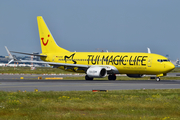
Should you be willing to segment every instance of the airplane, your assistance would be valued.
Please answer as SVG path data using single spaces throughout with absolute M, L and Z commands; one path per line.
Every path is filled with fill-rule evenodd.
M 10 52 L 29 55 L 40 56 L 41 60 L 43 60 L 43 62 L 39 61 L 33 61 L 36 63 L 45 63 L 50 65 L 56 68 L 58 68 L 69 71 L 81 73 L 86 73 L 85 80 L 93 80 L 93 78 L 102 78 L 107 76 L 108 74 L 108 80 L 116 80 L 116 74 L 125 74 L 129 77 L 139 78 L 144 76 L 142 75 L 156 75 L 156 81 L 160 81 L 160 77 L 165 76 L 169 72 L 175 68 L 175 67 L 166 57 L 156 54 L 151 53 L 150 49 L 148 47 L 148 53 L 132 52 L 71 52 L 57 45 L 42 16 L 37 16 L 37 21 L 38 27 L 41 46 L 42 53 L 38 55 L 36 55 L 28 53 L 12 51 Z

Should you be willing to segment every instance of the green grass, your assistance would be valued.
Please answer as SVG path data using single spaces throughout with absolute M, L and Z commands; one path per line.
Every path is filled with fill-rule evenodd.
M 10 73 L 14 74 L 18 73 L 29 74 L 61 74 L 59 73 L 65 74 L 67 73 L 68 74 L 72 72 L 65 71 L 57 68 L 45 67 L 36 67 L 36 69 L 34 70 L 30 70 L 30 67 L 14 67 L 16 68 L 12 67 L 0 67 L 0 73 Z
M 171 90 L 128 90 L 114 91 L 95 93 L 90 92 L 92 91 L 76 91 L 54 92 L 53 91 L 47 92 L 8 92 L 0 91 L 0 120 L 8 119 L 17 120 L 48 120 L 53 119 L 57 120 L 61 119 L 68 120 L 82 120 L 86 119 L 91 120 L 95 119 L 102 120 L 110 120 L 114 119 L 129 120 L 133 119 L 134 120 L 176 120 L 180 119 L 180 89 L 173 89 Z M 53 68 L 36 68 L 36 70 L 32 70 L 28 67 L 18 67 L 14 69 L 13 67 L 0 67 L 0 73 L 16 73 L 39 74 L 44 74 L 42 73 L 51 74 L 55 74 L 64 73 L 62 74 L 71 73 L 59 69 Z M 139 78 L 117 77 L 117 80 L 148 80 L 150 77 Z M 66 77 L 63 79 L 75 79 L 84 80 L 84 76 L 80 77 Z M 172 79 L 179 79 L 179 77 L 162 77 L 161 80 Z M 180 68 L 176 68 L 176 69 L 171 72 L 180 72 Z M 95 78 L 95 80 L 107 80 L 107 77 L 101 79 Z
M 0 67 L 0 73 L 13 73 L 13 74 L 17 73 L 32 74 L 44 74 L 42 73 L 49 74 L 57 74 L 61 73 L 65 74 L 74 73 L 76 72 L 70 72 L 62 70 L 57 68 L 45 67 L 36 67 L 36 69 L 34 70 L 30 70 L 30 67 L 14 67 L 16 68 L 12 67 Z M 172 71 L 170 72 L 174 73 L 180 73 L 180 68 L 176 68 Z
M 180 119 L 180 89 L 173 89 L 169 90 L 128 90 L 114 91 L 94 93 L 90 91 L 77 91 L 53 92 L 54 91 L 46 92 L 6 92 L 0 91 L 0 119 L 25 120 L 23 119 L 30 120 L 48 120 L 52 119 L 56 120 L 85 120 L 83 119 L 91 120 L 95 119 L 102 120 L 115 120 L 113 119 L 122 120 L 176 120 Z

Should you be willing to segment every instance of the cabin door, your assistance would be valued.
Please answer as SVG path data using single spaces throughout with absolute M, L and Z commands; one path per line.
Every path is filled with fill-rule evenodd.
M 152 57 L 149 57 L 147 64 L 149 68 L 150 67 L 152 66 Z

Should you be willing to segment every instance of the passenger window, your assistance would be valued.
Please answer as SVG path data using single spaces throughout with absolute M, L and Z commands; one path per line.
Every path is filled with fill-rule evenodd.
M 156 61 L 161 62 L 169 62 L 171 60 L 165 59 L 159 59 Z

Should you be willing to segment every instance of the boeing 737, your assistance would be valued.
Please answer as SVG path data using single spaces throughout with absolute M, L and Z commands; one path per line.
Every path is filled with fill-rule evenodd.
M 37 63 L 46 63 L 54 67 L 59 68 L 65 70 L 81 73 L 86 73 L 85 79 L 88 80 L 93 80 L 93 78 L 102 78 L 107 76 L 108 74 L 108 80 L 116 80 L 116 74 L 125 74 L 129 77 L 134 77 L 136 78 L 141 77 L 144 75 L 156 75 L 156 81 L 160 81 L 160 77 L 165 75 L 169 72 L 175 68 L 175 67 L 166 57 L 156 54 L 150 53 L 150 49 L 148 49 L 149 53 L 124 52 L 71 52 L 57 45 L 45 22 L 42 17 L 43 16 L 38 16 L 37 21 L 41 46 L 42 53 L 38 55 L 43 61 L 34 61 Z M 35 55 L 33 54 L 11 51 L 11 52 L 30 55 Z

